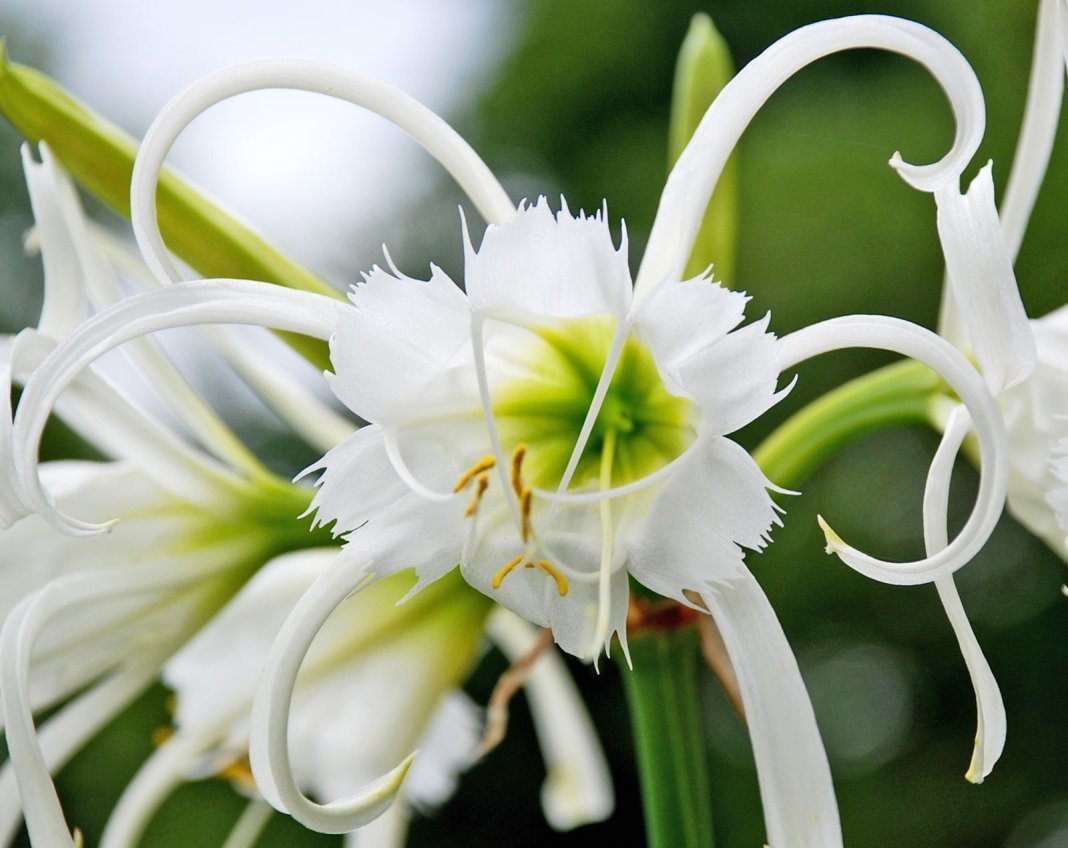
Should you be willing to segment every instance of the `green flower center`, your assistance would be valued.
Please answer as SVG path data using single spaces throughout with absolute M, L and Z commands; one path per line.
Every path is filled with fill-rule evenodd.
M 543 488 L 556 488 L 563 475 L 588 412 L 610 348 L 617 320 L 612 315 L 567 320 L 533 328 L 528 344 L 514 358 L 516 374 L 494 387 L 492 408 L 506 450 L 522 443 L 528 446 L 522 473 L 531 484 Z M 629 337 L 570 486 L 574 489 L 598 484 L 604 473 L 602 457 L 607 445 L 611 455 L 611 486 L 623 485 L 646 476 L 679 456 L 694 439 L 695 411 L 692 402 L 669 393 L 662 382 L 650 350 L 634 337 Z

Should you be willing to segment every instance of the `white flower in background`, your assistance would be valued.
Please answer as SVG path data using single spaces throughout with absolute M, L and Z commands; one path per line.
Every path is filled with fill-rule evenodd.
M 1055 470 L 1055 450 L 1068 434 L 1068 340 L 1065 325 L 1068 315 L 1064 307 L 1038 320 L 1027 321 L 1012 269 L 1052 151 L 1064 88 L 1068 7 L 1063 0 L 1043 0 L 1039 9 L 1032 69 L 1024 121 L 1000 213 L 996 207 L 990 165 L 982 170 L 963 199 L 954 192 L 935 193 L 939 203 L 939 228 L 946 256 L 947 271 L 939 333 L 976 358 L 991 391 L 998 397 L 1009 435 L 1010 463 L 1007 506 L 1013 516 L 1067 560 L 1068 546 L 1054 501 L 1061 486 Z M 978 724 L 973 757 L 966 777 L 980 783 L 1002 753 L 1006 730 L 1005 710 L 997 684 L 967 620 L 951 575 L 934 581 L 961 646 L 976 690 Z M 944 545 L 946 538 L 945 516 L 953 460 L 971 426 L 956 400 L 947 400 L 937 412 L 945 435 L 930 472 L 924 508 L 928 553 Z
M 254 702 L 248 740 L 253 774 L 267 801 L 315 829 L 340 833 L 369 823 L 387 806 L 411 760 L 405 756 L 386 776 L 326 805 L 307 800 L 290 760 L 286 729 L 299 670 L 317 632 L 347 595 L 405 567 L 417 571 L 413 600 L 458 566 L 468 583 L 535 622 L 550 625 L 559 644 L 576 654 L 595 656 L 623 631 L 629 575 L 667 596 L 710 612 L 717 621 L 739 680 L 758 769 L 769 839 L 775 845 L 841 845 L 841 836 L 827 762 L 796 663 L 770 605 L 743 562 L 743 548 L 762 548 L 777 517 L 764 478 L 750 456 L 726 436 L 776 403 L 778 375 L 815 354 L 850 346 L 885 348 L 924 361 L 946 378 L 975 421 L 984 471 L 974 512 L 957 538 L 918 563 L 888 563 L 861 553 L 827 530 L 833 551 L 860 572 L 896 584 L 928 582 L 963 566 L 985 542 L 1002 509 L 1007 473 L 1005 434 L 994 401 L 965 357 L 931 333 L 897 319 L 863 316 L 834 319 L 777 340 L 767 332 L 767 319 L 739 329 L 745 296 L 724 291 L 707 278 L 679 280 L 719 172 L 748 121 L 781 82 L 819 56 L 856 46 L 901 52 L 925 64 L 944 87 L 959 122 L 954 148 L 935 165 L 890 164 L 920 190 L 952 193 L 983 132 L 983 108 L 978 82 L 959 53 L 924 26 L 891 18 L 862 16 L 808 26 L 784 38 L 740 73 L 713 104 L 668 180 L 634 288 L 623 250 L 611 242 L 606 217 L 552 213 L 544 201 L 515 208 L 483 163 L 441 120 L 389 86 L 316 64 L 256 62 L 212 75 L 177 98 L 151 128 L 134 173 L 134 228 L 149 266 L 169 288 L 131 298 L 81 326 L 39 368 L 27 385 L 14 427 L 14 466 L 26 498 L 58 525 L 89 533 L 91 524 L 59 514 L 42 496 L 35 469 L 36 444 L 51 406 L 82 369 L 109 349 L 159 328 L 208 323 L 251 323 L 331 340 L 334 393 L 371 424 L 331 449 L 319 464 L 318 518 L 346 538 L 343 552 L 299 600 L 269 652 Z M 170 144 L 197 113 L 226 97 L 263 87 L 297 88 L 331 94 L 378 111 L 414 136 L 452 172 L 490 223 L 477 248 L 465 233 L 464 293 L 437 268 L 426 283 L 376 267 L 354 291 L 351 304 L 241 280 L 180 283 L 154 224 L 155 181 Z
M 415 580 L 402 572 L 342 601 L 317 638 L 300 672 L 288 721 L 294 775 L 301 789 L 327 799 L 350 795 L 418 747 L 420 755 L 410 762 L 396 802 L 374 823 L 349 835 L 349 844 L 360 846 L 403 846 L 409 808 L 430 809 L 445 801 L 455 789 L 458 774 L 474 762 L 482 730 L 481 714 L 458 687 L 482 652 L 486 618 L 496 621 L 489 633 L 511 655 L 525 653 L 533 637 L 529 625 L 498 619 L 502 611 L 464 583 L 457 573 L 439 580 L 405 604 L 396 605 Z M 248 769 L 249 713 L 261 668 L 272 642 L 298 600 L 337 557 L 337 551 L 321 549 L 281 556 L 257 573 L 227 607 L 166 664 L 162 678 L 176 693 L 175 730 L 131 782 L 110 820 L 101 845 L 135 845 L 152 813 L 181 780 L 203 774 L 222 774 L 256 797 L 259 791 Z M 526 686 L 542 742 L 551 752 L 545 799 L 546 813 L 553 825 L 564 830 L 605 818 L 613 808 L 612 785 L 597 740 L 568 674 L 557 656 L 544 654 Z

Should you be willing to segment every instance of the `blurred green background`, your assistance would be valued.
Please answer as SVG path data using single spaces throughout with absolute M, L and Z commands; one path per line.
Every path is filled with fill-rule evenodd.
M 793 498 L 771 548 L 748 560 L 778 611 L 811 691 L 834 773 L 846 844 L 855 848 L 895 845 L 940 848 L 1049 848 L 1068 844 L 1068 673 L 1063 562 L 1008 517 L 979 558 L 958 577 L 961 594 L 1004 694 L 1010 727 L 1005 755 L 983 786 L 964 781 L 974 730 L 974 702 L 962 660 L 932 587 L 889 587 L 866 580 L 825 555 L 814 515 L 823 514 L 852 544 L 898 560 L 922 555 L 920 504 L 925 471 L 938 437 L 918 428 L 874 436 L 840 453 Z M 675 55 L 694 11 L 709 11 L 741 66 L 782 34 L 811 21 L 858 12 L 882 12 L 919 20 L 946 35 L 973 64 L 987 97 L 987 137 L 966 178 L 991 157 L 1000 198 L 1022 114 L 1035 18 L 1034 0 L 851 3 L 844 0 L 700 3 L 689 0 L 532 0 L 510 7 L 519 32 L 498 72 L 456 123 L 516 197 L 565 194 L 572 209 L 598 207 L 607 199 L 610 218 L 627 222 L 635 268 L 665 179 L 667 112 Z M 750 318 L 772 311 L 772 329 L 781 335 L 821 319 L 854 312 L 883 313 L 935 326 L 942 271 L 932 199 L 907 187 L 885 163 L 896 149 L 913 163 L 938 159 L 952 141 L 951 115 L 940 90 L 922 69 L 899 57 L 864 50 L 825 59 L 788 82 L 755 120 L 740 145 L 740 241 L 735 286 L 751 294 Z M 517 702 L 507 742 L 464 777 L 459 794 L 438 813 L 415 823 L 410 844 L 418 846 L 579 845 L 596 836 L 640 845 L 641 812 L 619 666 L 607 662 L 600 675 L 574 664 L 615 773 L 618 811 L 609 822 L 561 835 L 546 829 L 537 803 L 543 768 L 524 705 Z M 166 722 L 163 690 L 156 690 L 90 746 L 60 777 L 60 794 L 92 844 L 115 797 L 151 748 L 151 731 Z M 717 845 L 728 848 L 763 844 L 760 806 L 746 733 L 710 675 L 705 694 Z M 1068 132 L 1061 136 L 1016 268 L 1025 306 L 1036 317 L 1066 302 L 1068 262 Z M 420 268 L 433 259 L 459 278 L 458 195 L 443 176 L 401 220 L 385 222 L 380 234 L 404 268 Z M 183 789 L 165 808 L 144 841 L 151 846 L 215 845 L 243 804 L 221 781 L 206 781 Z M 825 390 L 889 360 L 881 355 L 849 351 L 806 365 L 792 395 L 739 437 L 750 449 L 777 423 Z M 1 237 L 10 245 L 30 223 L 14 133 L 0 129 Z M 40 266 L 6 252 L 3 312 L 5 330 L 34 319 Z M 308 835 L 279 815 L 261 845 L 337 845 L 337 838 Z M 17 22 L 4 22 L 15 59 L 48 69 L 48 45 L 17 42 Z M 968 514 L 977 476 L 963 465 L 955 482 L 957 527 Z M 490 653 L 469 688 L 483 701 L 505 663 Z M 248 432 L 265 451 L 279 437 L 265 424 Z

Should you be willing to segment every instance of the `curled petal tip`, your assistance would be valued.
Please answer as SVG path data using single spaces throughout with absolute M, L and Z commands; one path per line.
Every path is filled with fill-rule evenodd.
M 850 548 L 844 541 L 836 531 L 835 532 L 821 515 L 817 515 L 817 521 L 824 534 L 826 542 L 826 553 L 841 556 L 841 552 Z

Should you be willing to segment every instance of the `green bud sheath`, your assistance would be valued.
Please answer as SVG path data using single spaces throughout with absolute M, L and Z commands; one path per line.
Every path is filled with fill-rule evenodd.
M 734 64 L 726 43 L 707 14 L 695 14 L 681 48 L 676 65 L 669 128 L 669 167 L 678 159 L 713 100 L 734 75 Z M 737 208 L 738 184 L 736 156 L 732 156 L 724 169 L 708 206 L 685 270 L 685 277 L 690 278 L 703 272 L 713 264 L 715 278 L 729 287 L 734 278 L 737 231 Z

